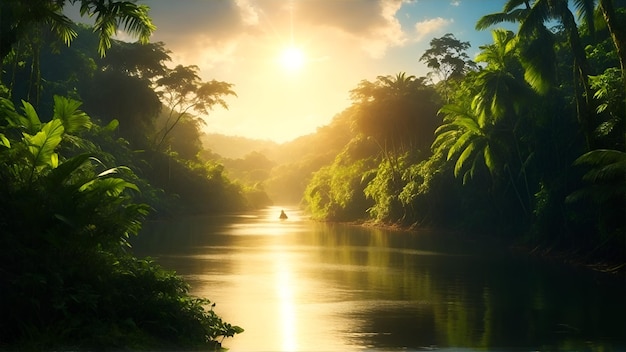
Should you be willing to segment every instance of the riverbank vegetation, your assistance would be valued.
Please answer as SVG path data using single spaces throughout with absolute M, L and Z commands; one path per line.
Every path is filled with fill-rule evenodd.
M 477 24 L 477 28 L 485 30 L 503 21 L 520 23 L 518 32 L 492 28 L 493 43 L 481 47 L 474 61 L 466 53 L 470 43 L 458 41 L 452 33 L 433 39 L 430 48 L 420 58 L 431 70 L 428 77 L 415 77 L 403 72 L 393 76 L 380 76 L 374 81 L 362 81 L 352 92 L 352 106 L 338 117 L 353 127 L 351 139 L 333 161 L 314 173 L 306 188 L 304 202 L 314 217 L 322 220 L 347 221 L 361 220 L 406 226 L 443 227 L 493 235 L 519 245 L 575 254 L 579 261 L 608 263 L 611 269 L 623 268 L 626 256 L 626 214 L 625 86 L 624 51 L 626 14 L 623 6 L 614 6 L 615 1 L 600 1 L 595 9 L 592 2 L 577 2 L 580 24 L 565 1 L 549 2 L 522 2 L 509 1 L 501 13 L 485 15 Z
M 169 54 L 162 43 L 147 42 L 153 29 L 147 7 L 130 2 L 50 1 L 23 2 L 10 0 L 0 3 L 1 28 L 0 141 L 0 274 L 0 349 L 21 350 L 81 349 L 144 349 L 219 348 L 221 339 L 240 333 L 243 329 L 225 322 L 215 313 L 211 301 L 189 295 L 189 287 L 177 274 L 167 271 L 149 259 L 133 257 L 129 243 L 147 217 L 185 213 L 241 210 L 248 207 L 244 189 L 226 178 L 221 165 L 199 159 L 201 120 L 190 112 L 206 112 L 216 106 L 227 107 L 226 98 L 235 94 L 231 83 L 200 80 L 196 66 L 168 68 Z M 62 14 L 64 4 L 81 4 L 81 14 L 96 17 L 94 28 L 77 25 Z M 119 26 L 140 39 L 139 43 L 127 43 L 110 39 Z

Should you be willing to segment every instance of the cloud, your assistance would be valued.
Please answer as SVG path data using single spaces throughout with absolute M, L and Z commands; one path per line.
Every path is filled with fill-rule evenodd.
M 259 16 L 258 9 L 253 6 L 249 0 L 235 0 L 235 3 L 239 9 L 240 15 L 242 20 L 244 24 L 251 26 L 257 25 L 259 22 Z
M 439 17 L 415 23 L 415 27 L 416 33 L 415 40 L 420 41 L 426 36 L 436 32 L 440 31 L 447 26 L 453 23 L 455 21 L 452 19 L 446 19 Z
M 456 7 L 460 6 L 461 5 L 461 1 L 459 0 L 455 0 L 451 1 L 450 5 Z
M 407 42 L 407 38 L 398 19 L 396 18 L 396 14 L 402 5 L 401 1 L 388 0 L 380 3 L 381 7 L 381 14 L 383 21 L 379 26 L 372 28 L 370 36 L 364 38 L 362 42 L 363 47 L 372 57 L 377 58 L 383 57 L 387 49 L 394 46 L 402 46 Z
M 338 34 L 354 41 L 356 45 L 372 57 L 382 58 L 388 48 L 405 45 L 408 38 L 396 16 L 405 1 L 399 0 L 362 0 L 344 1 L 294 0 L 290 1 L 264 0 L 228 0 L 218 1 L 186 0 L 183 4 L 169 0 L 151 0 L 152 15 L 158 28 L 155 39 L 163 42 L 174 51 L 197 51 L 200 45 L 232 46 L 231 42 L 240 40 L 242 35 L 270 35 L 282 40 L 289 39 L 291 29 L 297 33 L 331 33 Z

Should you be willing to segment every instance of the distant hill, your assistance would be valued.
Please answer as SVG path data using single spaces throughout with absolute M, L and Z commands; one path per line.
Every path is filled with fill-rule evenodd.
M 212 133 L 210 134 L 205 134 L 201 136 L 201 141 L 204 147 L 225 158 L 235 159 L 242 158 L 251 152 L 256 151 L 267 155 L 272 154 L 281 145 L 273 141 L 267 140 L 253 139 L 237 136 L 231 136 L 220 134 Z
M 315 132 L 281 144 L 272 141 L 217 134 L 206 134 L 201 137 L 202 145 L 211 152 L 206 156 L 210 159 L 219 160 L 224 165 L 227 175 L 233 179 L 252 187 L 262 186 L 272 201 L 276 204 L 298 204 L 303 196 L 306 186 L 314 173 L 322 167 L 331 163 L 338 154 L 354 136 L 350 128 L 351 109 L 347 109 L 341 113 L 335 116 L 329 124 L 318 128 Z

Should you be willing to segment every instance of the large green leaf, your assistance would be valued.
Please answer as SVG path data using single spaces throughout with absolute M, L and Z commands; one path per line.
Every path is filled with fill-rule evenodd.
M 54 151 L 61 141 L 64 133 L 64 128 L 62 122 L 59 120 L 53 120 L 45 124 L 44 124 L 40 131 L 33 136 L 23 132 L 23 135 L 28 147 L 29 154 L 29 158 L 33 166 L 40 170 L 43 168 L 48 167 L 55 168 L 58 164 L 58 157 Z
M 58 119 L 62 121 L 66 132 L 71 133 L 77 132 L 91 128 L 92 124 L 88 115 L 82 111 L 78 109 L 82 103 L 72 99 L 58 96 L 54 96 L 54 119 Z
M 67 160 L 62 163 L 47 176 L 47 181 L 51 187 L 58 187 L 91 158 L 91 154 L 81 154 L 71 158 Z
M 90 181 L 81 186 L 79 189 L 82 192 L 88 191 L 115 197 L 119 195 L 127 188 L 133 189 L 139 192 L 139 188 L 134 184 L 120 178 L 114 178 L 98 178 Z
M 461 151 L 465 149 L 467 144 L 472 142 L 471 140 L 476 136 L 470 131 L 466 131 L 465 133 L 458 138 L 454 144 L 450 149 L 447 156 L 447 160 L 451 160 L 452 157 Z
M 12 101 L 8 99 L 0 97 L 0 113 L 5 119 L 8 122 L 9 126 L 16 127 L 23 125 L 24 123 L 23 121 L 25 118 L 19 114 L 18 114 Z
M 26 118 L 21 118 L 20 121 L 23 126 L 22 127 L 29 133 L 35 133 L 40 130 L 42 124 L 33 106 L 28 102 L 22 100 L 24 114 Z
M 587 164 L 593 167 L 586 173 L 583 178 L 588 181 L 595 182 L 602 180 L 606 180 L 622 178 L 626 175 L 626 153 L 618 150 L 602 149 L 598 149 L 585 153 L 575 160 L 575 165 Z
M 454 171 L 455 177 L 458 177 L 460 172 L 463 168 L 467 160 L 473 155 L 476 148 L 476 144 L 470 142 L 463 151 L 457 160 Z

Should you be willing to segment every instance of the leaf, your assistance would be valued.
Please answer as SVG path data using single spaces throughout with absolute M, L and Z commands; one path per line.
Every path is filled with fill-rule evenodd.
M 496 168 L 495 158 L 489 144 L 486 144 L 486 145 L 483 151 L 484 161 L 485 159 L 485 164 L 489 170 L 492 175 L 493 175 Z
M 54 151 L 61 141 L 64 132 L 63 123 L 59 120 L 53 120 L 43 125 L 41 130 L 34 136 L 24 133 L 24 138 L 27 143 L 28 149 L 30 153 L 30 160 L 33 166 L 39 169 L 41 169 L 47 166 L 54 168 L 58 165 L 58 157 Z
M 65 132 L 72 133 L 90 129 L 92 125 L 90 118 L 86 113 L 78 109 L 82 104 L 81 102 L 71 99 L 54 95 L 54 114 L 53 118 L 61 120 L 65 129 Z
M 119 126 L 119 122 L 117 119 L 113 119 L 105 126 L 102 129 L 106 131 L 111 132 L 115 131 L 118 127 Z
M 607 180 L 620 177 L 623 178 L 626 173 L 626 153 L 617 150 L 601 149 L 597 149 L 586 153 L 577 158 L 574 163 L 576 165 L 587 164 L 592 166 L 592 169 L 586 173 L 582 178 L 588 181 L 595 182 L 603 180 Z
M 476 144 L 474 143 L 470 143 L 464 150 L 459 157 L 456 162 L 454 171 L 455 177 L 459 177 L 458 176 L 464 165 L 466 161 L 466 160 L 470 158 L 474 152 L 476 148 Z
M 0 97 L 0 113 L 6 120 L 10 126 L 15 127 L 21 126 L 25 124 L 25 118 L 16 112 L 13 102 L 8 99 Z
M 103 177 L 112 174 L 118 173 L 118 171 L 123 170 L 130 171 L 130 168 L 123 166 L 118 166 L 120 167 L 111 168 L 106 170 L 99 174 L 98 173 L 98 177 Z
M 470 139 L 475 136 L 471 133 L 472 132 L 467 131 L 457 139 L 455 143 L 450 149 L 447 156 L 447 160 L 449 160 L 456 154 L 465 148 L 467 143 L 469 142 L 471 143 Z
M 22 99 L 23 109 L 26 119 L 21 119 L 21 122 L 25 125 L 23 126 L 28 133 L 35 133 L 40 130 L 41 126 L 41 122 L 33 106 L 29 103 L 23 100 Z
M 89 160 L 91 156 L 90 154 L 80 154 L 63 162 L 48 175 L 46 179 L 49 184 L 53 187 L 59 187 L 71 174 L 77 170 Z
M 139 192 L 139 188 L 134 184 L 122 179 L 118 178 L 99 178 L 90 181 L 82 185 L 79 189 L 79 191 L 84 192 L 86 191 L 107 194 L 105 195 L 115 197 L 119 195 L 127 188 L 133 189 Z
M 11 147 L 10 141 L 6 138 L 4 134 L 0 133 L 0 145 L 4 146 L 8 148 L 12 148 Z

